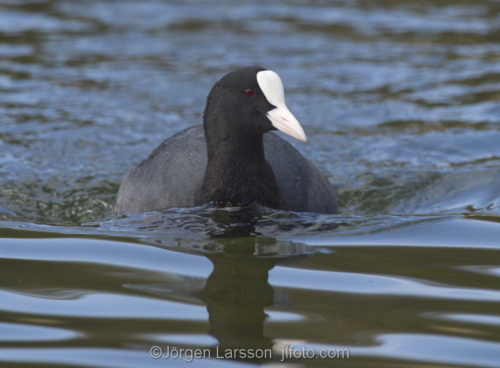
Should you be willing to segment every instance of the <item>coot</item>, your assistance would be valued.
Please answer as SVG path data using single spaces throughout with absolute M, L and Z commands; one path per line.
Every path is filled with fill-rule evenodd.
M 275 72 L 258 67 L 246 67 L 234 71 L 226 75 L 214 85 L 208 96 L 203 118 L 204 124 L 187 129 L 166 140 L 145 160 L 130 171 L 122 182 L 117 195 L 116 214 L 135 213 L 178 207 L 192 207 L 211 202 L 218 206 L 243 206 L 255 204 L 272 208 L 298 212 L 337 213 L 336 198 L 330 183 L 312 162 L 305 158 L 287 142 L 275 134 L 266 132 L 277 129 L 299 140 L 306 141 L 306 136 L 300 124 L 285 105 L 283 85 L 280 78 Z

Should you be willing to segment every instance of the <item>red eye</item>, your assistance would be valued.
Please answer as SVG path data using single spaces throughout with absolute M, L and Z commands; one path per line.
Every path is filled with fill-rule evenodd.
M 247 88 L 244 92 L 247 97 L 253 97 L 255 94 L 256 93 L 252 90 L 248 89 Z

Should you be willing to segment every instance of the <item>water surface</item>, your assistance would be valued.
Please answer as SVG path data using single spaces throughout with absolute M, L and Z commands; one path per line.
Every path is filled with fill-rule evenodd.
M 500 367 L 500 79 L 500 3 L 496 1 L 318 1 L 306 0 L 240 3 L 154 0 L 136 1 L 7 0 L 0 3 L 0 361 L 7 366 L 142 367 L 187 364 L 184 359 L 151 359 L 150 348 L 208 349 L 213 356 L 217 349 L 271 349 L 273 357 L 249 360 L 262 365 L 388 367 Z M 287 104 L 305 128 L 309 143 L 290 141 L 325 173 L 339 195 L 340 215 L 323 215 L 252 209 L 217 209 L 210 206 L 119 216 L 112 215 L 116 193 L 123 176 L 167 137 L 201 121 L 206 96 L 214 82 L 230 70 L 247 65 L 260 65 L 278 72 L 285 84 Z M 314 350 L 315 358 L 282 360 L 283 346 Z M 194 359 L 190 364 L 197 366 L 236 366 L 249 364 L 236 359 Z M 320 358 L 321 350 L 349 350 L 349 358 Z

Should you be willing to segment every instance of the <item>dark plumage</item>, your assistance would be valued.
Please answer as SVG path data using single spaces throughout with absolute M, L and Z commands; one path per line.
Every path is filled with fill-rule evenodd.
M 176 207 L 192 207 L 210 202 L 224 206 L 240 206 L 256 204 L 273 208 L 301 212 L 336 213 L 337 208 L 335 196 L 331 185 L 315 166 L 287 142 L 275 134 L 264 134 L 277 128 L 298 139 L 305 140 L 305 135 L 300 125 L 285 106 L 281 79 L 273 72 L 254 67 L 240 69 L 228 74 L 215 84 L 208 97 L 203 119 L 205 124 L 187 129 L 166 140 L 144 161 L 131 170 L 123 181 L 118 192 L 116 213 L 134 213 Z

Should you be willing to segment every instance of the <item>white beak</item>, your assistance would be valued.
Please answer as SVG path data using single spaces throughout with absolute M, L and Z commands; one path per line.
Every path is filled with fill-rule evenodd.
M 287 107 L 285 103 L 283 85 L 280 78 L 277 73 L 269 70 L 257 72 L 257 81 L 266 98 L 275 108 L 267 112 L 267 116 L 275 128 L 291 136 L 292 137 L 305 142 L 307 139 L 303 128 Z

